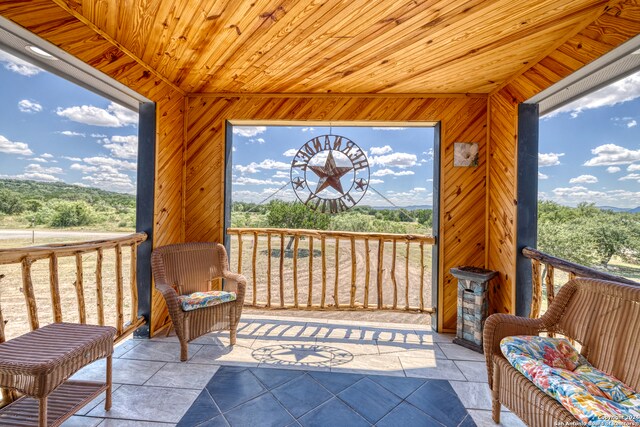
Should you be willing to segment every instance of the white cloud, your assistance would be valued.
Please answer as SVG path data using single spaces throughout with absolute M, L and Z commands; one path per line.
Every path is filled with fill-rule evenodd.
M 632 164 L 627 167 L 627 171 L 631 172 L 640 171 L 640 164 Z M 620 169 L 619 167 L 618 169 Z
M 45 159 L 41 157 L 35 157 L 28 160 L 33 161 L 34 161 L 42 163 L 48 163 L 48 160 Z
M 93 138 L 105 138 L 108 136 L 104 134 L 91 133 L 90 136 Z
M 233 126 L 233 134 L 249 138 L 261 134 L 265 132 L 267 128 L 264 126 Z
M 264 144 L 266 141 L 262 138 L 253 138 L 248 140 L 250 141 L 248 142 L 260 144 Z
M 582 186 L 573 186 L 575 187 L 557 188 L 551 191 L 554 193 L 550 196 L 544 193 L 540 193 L 541 198 L 552 200 L 560 203 L 574 206 L 581 202 L 594 203 L 601 206 L 634 207 L 640 205 L 640 192 L 636 192 L 624 190 L 594 191 Z
M 110 166 L 119 169 L 134 171 L 137 169 L 136 163 L 130 162 L 123 160 L 116 159 L 104 157 L 96 156 L 97 157 L 82 158 L 83 162 L 95 166 Z
M 266 159 L 259 163 L 253 162 L 247 165 L 236 165 L 234 168 L 244 174 L 245 173 L 257 173 L 261 169 L 290 170 L 290 164 L 269 159 Z
M 302 128 L 302 132 L 308 132 L 313 131 L 316 129 L 312 127 L 304 127 L 306 128 Z
M 391 166 L 405 168 L 414 166 L 417 162 L 417 157 L 415 154 L 407 153 L 396 153 L 379 156 L 374 156 L 368 159 L 371 166 L 377 166 L 388 167 Z
M 62 169 L 58 167 L 44 167 L 39 164 L 30 164 L 25 167 L 25 172 L 33 173 L 52 174 L 62 174 L 64 173 Z
M 79 162 L 83 160 L 82 159 L 77 157 L 61 156 L 61 158 L 71 161 L 75 162 Z
M 33 154 L 32 150 L 28 148 L 28 144 L 21 142 L 17 142 L 11 141 L 2 135 L 0 135 L 0 152 L 10 154 L 16 154 L 29 156 Z
M 583 110 L 595 109 L 607 106 L 611 106 L 632 100 L 640 97 L 640 73 L 636 73 L 603 88 L 593 93 L 579 99 L 548 114 L 547 117 L 552 117 L 561 113 L 570 113 L 571 117 L 576 118 Z
M 603 144 L 590 151 L 597 156 L 584 163 L 585 166 L 603 166 L 629 164 L 636 161 L 640 161 L 640 150 L 632 150 L 613 144 Z
M 388 145 L 386 145 L 382 147 L 371 147 L 370 152 L 373 155 L 381 155 L 389 153 L 393 151 L 393 149 Z
M 632 120 L 628 122 L 626 123 L 628 124 L 626 124 L 628 128 L 631 128 L 637 126 L 637 124 L 636 120 Z
M 560 163 L 559 157 L 565 156 L 565 153 L 538 153 L 538 167 L 545 167 L 559 165 Z
M 110 140 L 105 138 L 102 142 L 103 142 L 105 148 L 109 149 L 112 155 L 119 158 L 130 159 L 136 159 L 138 152 L 138 136 L 134 135 L 130 135 L 128 136 L 112 136 Z
M 412 175 L 416 174 L 412 171 L 399 171 L 397 172 L 390 169 L 381 169 L 373 173 L 370 175 L 378 177 L 390 175 L 395 176 L 403 176 Z
M 298 151 L 297 149 L 287 149 L 283 154 L 283 156 L 287 157 L 291 157 L 295 156 Z
M 62 135 L 66 136 L 75 137 L 73 136 L 85 137 L 86 135 L 85 133 L 81 133 L 73 131 L 68 131 L 62 131 L 56 132 Z
M 373 178 L 375 179 L 370 179 L 368 183 L 369 185 L 382 184 L 384 183 L 384 180 Z
M 21 112 L 26 113 L 32 114 L 37 113 L 42 111 L 43 107 L 39 103 L 25 99 L 22 100 L 18 102 L 18 107 Z
M 540 172 L 538 172 L 538 179 L 540 180 L 544 180 L 548 179 L 548 175 L 544 174 Z
M 1 178 L 6 178 L 24 180 L 30 180 L 48 182 L 56 182 L 61 180 L 57 177 L 52 175 L 35 172 L 33 173 L 25 173 L 12 176 L 6 175 L 0 175 Z
M 610 173 L 616 173 L 621 171 L 621 167 L 611 166 L 607 168 L 607 172 Z
M 25 61 L 7 53 L 3 51 L 0 51 L 0 62 L 3 63 L 6 69 L 24 76 L 30 77 L 36 75 L 42 71 L 41 69 Z
M 372 129 L 376 130 L 389 131 L 393 131 L 404 130 L 407 128 L 403 127 L 374 127 Z
M 279 170 L 272 176 L 273 178 L 286 179 L 290 179 L 290 174 L 291 173 L 280 170 Z
M 240 177 L 233 181 L 234 186 L 235 185 L 276 185 L 281 186 L 287 183 L 289 181 L 274 181 L 270 179 L 257 179 L 246 177 Z
M 591 183 L 596 183 L 598 182 L 598 178 L 592 175 L 580 175 L 580 176 L 573 178 L 570 179 L 569 183 L 571 184 L 580 183 L 584 184 Z
M 138 122 L 138 114 L 126 108 L 112 102 L 106 109 L 104 109 L 90 105 L 75 106 L 66 108 L 59 107 L 55 113 L 60 116 L 76 122 L 94 126 L 113 127 L 121 127 L 129 125 L 136 125 Z
M 98 171 L 94 171 L 91 175 L 84 176 L 82 180 L 87 182 L 90 186 L 110 191 L 129 193 L 135 192 L 136 188 L 129 175 L 126 174 L 119 171 L 116 168 L 106 165 L 98 167 Z
M 99 170 L 99 167 L 95 166 L 84 165 L 82 164 L 75 163 L 70 166 L 70 169 L 74 170 L 78 170 L 84 173 L 86 173 L 95 172 Z
M 43 158 L 50 159 L 48 158 L 53 158 L 54 156 L 52 154 L 48 153 L 44 153 L 40 156 Z
M 621 181 L 628 180 L 634 180 L 639 182 L 640 184 L 640 174 L 636 173 L 632 173 L 618 179 Z

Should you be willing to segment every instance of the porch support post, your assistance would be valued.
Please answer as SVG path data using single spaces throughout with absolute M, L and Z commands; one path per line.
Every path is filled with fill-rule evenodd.
M 440 274 L 439 270 L 440 250 L 440 187 L 441 165 L 441 125 L 439 121 L 434 128 L 434 153 L 433 157 L 434 161 L 433 182 L 432 213 L 432 234 L 435 239 L 435 243 L 432 247 L 432 285 L 431 296 L 432 306 L 436 306 L 436 310 L 431 317 L 431 324 L 433 331 L 442 332 L 442 326 L 438 321 L 442 318 L 440 314 L 443 309 L 442 301 L 438 297 L 442 295 L 440 287 L 442 282 L 439 279 Z
M 156 147 L 156 104 L 152 102 L 140 103 L 139 116 L 138 161 L 137 178 L 136 213 L 136 232 L 146 232 L 148 239 L 137 247 L 137 279 L 138 301 L 138 316 L 143 315 L 147 323 L 134 331 L 134 337 L 149 338 L 151 317 L 152 295 L 151 264 L 150 260 L 153 243 L 154 206 Z
M 537 243 L 538 183 L 538 173 L 539 117 L 538 104 L 518 104 L 517 156 L 517 212 L 516 245 L 517 250 L 516 257 L 516 300 L 515 315 L 528 317 L 532 298 L 532 286 L 531 261 L 522 255 L 522 249 L 527 246 L 536 247 Z

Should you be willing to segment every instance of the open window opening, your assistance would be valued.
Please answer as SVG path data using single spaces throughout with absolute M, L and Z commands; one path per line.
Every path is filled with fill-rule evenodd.
M 433 231 L 434 199 L 438 197 L 432 181 L 439 165 L 434 160 L 436 130 L 432 123 L 408 126 L 387 123 L 374 124 L 324 123 L 290 123 L 274 125 L 258 123 L 233 123 L 229 125 L 227 137 L 228 149 L 227 181 L 231 183 L 226 193 L 227 219 L 226 232 L 232 265 L 249 279 L 247 301 L 260 308 L 337 309 L 372 308 L 402 310 L 428 314 L 436 303 L 432 283 L 434 235 Z M 401 313 L 394 317 L 406 319 Z

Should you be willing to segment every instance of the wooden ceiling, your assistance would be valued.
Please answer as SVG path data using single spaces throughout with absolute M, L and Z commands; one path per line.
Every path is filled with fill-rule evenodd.
M 537 62 L 563 42 L 600 16 L 612 2 L 585 0 L 214 0 L 54 0 L 85 21 L 90 21 L 96 28 L 186 92 L 321 93 L 490 93 Z

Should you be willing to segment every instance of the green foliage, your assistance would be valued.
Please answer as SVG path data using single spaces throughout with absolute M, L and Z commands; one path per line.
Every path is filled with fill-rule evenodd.
M 25 207 L 20 194 L 10 190 L 0 187 L 0 213 L 7 214 L 7 215 L 18 214 L 24 211 Z
M 0 212 L 11 216 L 12 222 L 28 226 L 39 225 L 53 227 L 82 227 L 93 225 L 102 229 L 135 229 L 135 208 L 136 200 L 134 195 L 110 192 L 94 188 L 81 187 L 62 183 L 44 183 L 32 181 L 14 180 L 0 180 Z
M 87 202 L 81 201 L 74 202 L 66 201 L 59 201 L 52 206 L 53 214 L 49 220 L 49 225 L 53 227 L 73 227 L 89 225 L 96 221 L 96 214 L 94 209 Z
M 330 224 L 331 216 L 307 208 L 304 204 L 295 202 L 291 203 L 277 200 L 268 203 L 267 223 L 269 227 L 296 229 L 311 229 L 326 230 Z
M 553 202 L 544 201 L 539 203 L 538 226 L 538 248 L 542 251 L 558 257 L 589 266 L 607 266 L 613 256 L 618 256 L 623 259 L 635 263 L 640 263 L 640 214 L 602 210 L 591 204 L 582 203 L 575 208 L 563 206 Z

